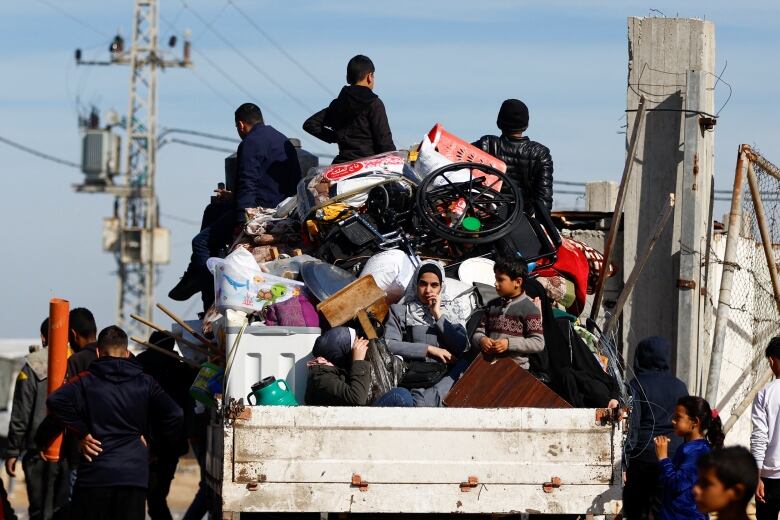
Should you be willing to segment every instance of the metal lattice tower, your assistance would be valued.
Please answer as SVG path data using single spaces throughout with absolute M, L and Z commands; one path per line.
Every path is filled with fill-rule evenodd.
M 116 241 L 111 249 L 117 259 L 118 277 L 117 306 L 117 324 L 127 330 L 129 334 L 145 331 L 134 321 L 128 319 L 132 313 L 152 320 L 156 264 L 161 262 L 155 251 L 156 236 L 166 231 L 158 226 L 158 205 L 155 191 L 156 153 L 158 145 L 157 128 L 157 74 L 159 68 L 192 66 L 189 57 L 189 43 L 185 38 L 183 58 L 179 60 L 167 60 L 158 46 L 158 0 L 134 0 L 134 8 L 132 37 L 129 48 L 125 51 L 123 39 L 118 35 L 110 46 L 110 62 L 83 62 L 77 53 L 77 63 L 89 65 L 104 65 L 125 64 L 130 66 L 129 97 L 125 128 L 126 136 L 122 152 L 124 163 L 122 181 L 115 183 L 110 181 L 105 185 L 76 187 L 78 191 L 109 193 L 115 195 L 114 218 L 116 229 Z
M 125 181 L 128 191 L 127 197 L 119 197 L 119 228 L 126 231 L 120 234 L 119 250 L 117 254 L 119 278 L 118 282 L 117 319 L 120 326 L 127 327 L 128 310 L 151 320 L 152 315 L 154 286 L 154 231 L 157 226 L 156 199 L 154 187 L 156 163 L 156 135 L 157 69 L 158 65 L 157 46 L 157 0 L 135 0 L 132 39 L 129 51 L 129 63 L 131 68 L 125 146 Z M 128 262 L 132 258 L 122 257 L 132 244 L 126 243 L 138 235 L 141 250 L 146 250 L 147 258 L 138 258 Z

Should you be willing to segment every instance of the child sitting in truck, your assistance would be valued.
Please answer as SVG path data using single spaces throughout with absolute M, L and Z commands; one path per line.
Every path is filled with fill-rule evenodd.
M 371 390 L 371 365 L 366 359 L 369 342 L 366 338 L 357 337 L 355 329 L 347 327 L 336 327 L 322 334 L 315 342 L 312 352 L 313 359 L 308 362 L 309 373 L 305 398 L 306 405 L 325 406 L 363 406 L 369 404 Z M 412 406 L 411 394 L 405 388 L 394 388 L 370 402 L 373 406 L 396 407 Z
M 526 264 L 520 259 L 504 258 L 497 260 L 494 267 L 495 287 L 499 297 L 487 303 L 485 316 L 472 337 L 472 344 L 478 345 L 485 354 L 506 356 L 512 358 L 521 368 L 529 369 L 529 354 L 541 352 L 545 344 L 539 298 L 533 300 L 525 294 L 523 286 L 528 273 Z

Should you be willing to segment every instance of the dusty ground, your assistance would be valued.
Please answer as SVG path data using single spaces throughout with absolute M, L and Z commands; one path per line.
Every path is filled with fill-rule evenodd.
M 196 461 L 193 457 L 189 456 L 180 460 L 174 480 L 168 498 L 168 503 L 174 519 L 180 519 L 183 515 L 197 491 L 199 479 L 199 469 Z M 28 505 L 23 473 L 20 462 L 17 466 L 17 477 L 13 483 L 13 488 L 9 493 L 9 499 L 16 512 L 19 520 L 28 520 L 27 509 Z M 2 470 L 3 480 L 6 490 L 9 490 L 9 482 L 4 470 Z

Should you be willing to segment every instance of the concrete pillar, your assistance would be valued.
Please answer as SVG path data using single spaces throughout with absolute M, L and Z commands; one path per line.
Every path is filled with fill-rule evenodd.
M 672 362 L 677 375 L 687 383 L 691 392 L 696 393 L 701 387 L 701 366 L 707 364 L 701 339 L 700 326 L 707 299 L 700 291 L 707 290 L 705 265 L 711 221 L 711 199 L 713 175 L 714 134 L 704 129 L 702 118 L 714 112 L 715 35 L 713 23 L 696 19 L 630 17 L 628 21 L 629 65 L 627 96 L 628 129 L 632 128 L 640 95 L 645 95 L 647 108 L 624 211 L 624 273 L 630 272 L 669 193 L 677 195 L 674 218 L 657 245 L 624 311 L 624 345 L 628 347 L 630 364 L 635 346 L 644 336 L 657 335 L 667 337 L 674 347 Z
M 586 211 L 593 212 L 610 212 L 614 211 L 619 187 L 617 183 L 612 181 L 595 181 L 586 183 Z

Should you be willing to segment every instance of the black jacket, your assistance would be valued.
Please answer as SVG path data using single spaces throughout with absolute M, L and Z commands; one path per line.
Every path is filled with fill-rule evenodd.
M 362 406 L 368 404 L 369 393 L 371 384 L 371 373 L 370 362 L 363 360 L 351 361 L 351 367 L 346 369 L 335 366 L 321 365 L 314 365 L 309 368 L 309 374 L 305 399 L 306 405 L 321 406 Z
M 269 125 L 259 123 L 254 125 L 239 145 L 237 151 L 237 181 L 234 195 L 239 221 L 244 222 L 244 209 L 260 207 L 274 208 L 287 197 L 295 194 L 301 174 L 297 153 L 292 143 L 281 133 Z
M 159 436 L 154 441 L 171 445 L 180 437 L 182 425 L 182 410 L 162 389 L 152 377 L 144 374 L 138 361 L 125 358 L 103 357 L 94 361 L 86 372 L 82 372 L 71 379 L 47 399 L 48 410 L 56 416 L 79 438 L 89 434 L 102 443 L 103 450 L 91 463 L 82 458 L 78 468 L 77 487 L 132 486 L 147 489 L 149 476 L 149 454 L 141 439 L 142 435 L 149 440 L 153 431 Z
M 515 138 L 504 135 L 500 136 L 485 135 L 473 144 L 484 151 L 505 162 L 507 166 L 507 174 L 521 189 L 524 200 L 524 211 L 529 214 L 533 214 L 533 200 L 540 200 L 551 212 L 553 200 L 553 163 L 549 149 L 540 143 L 531 140 L 527 137 Z
M 156 351 L 148 350 L 135 357 L 141 365 L 144 372 L 154 378 L 162 388 L 176 403 L 183 410 L 184 424 L 180 437 L 173 447 L 174 451 L 161 450 L 155 444 L 151 447 L 153 452 L 160 458 L 177 459 L 188 452 L 189 448 L 186 433 L 192 430 L 194 401 L 189 392 L 191 386 L 197 374 L 196 370 L 183 363 Z
M 97 343 L 93 342 L 84 346 L 82 349 L 74 353 L 68 358 L 66 374 L 66 380 L 86 370 L 93 361 L 97 359 L 96 347 Z
M 332 163 L 342 163 L 390 151 L 395 149 L 384 105 L 380 98 L 368 87 L 355 85 L 343 87 L 338 97 L 326 108 L 313 115 L 304 122 L 303 129 L 310 134 L 328 143 L 338 143 L 339 153 Z
M 669 365 L 670 345 L 666 340 L 660 337 L 651 337 L 643 340 L 637 346 L 634 362 L 635 378 L 630 381 L 629 386 L 634 400 L 630 418 L 629 458 L 628 465 L 634 459 L 652 463 L 657 461 L 653 438 L 659 435 L 667 435 L 671 440 L 669 452 L 670 459 L 682 442 L 682 438 L 673 434 L 671 419 L 678 399 L 688 395 L 686 384 L 671 374 Z

